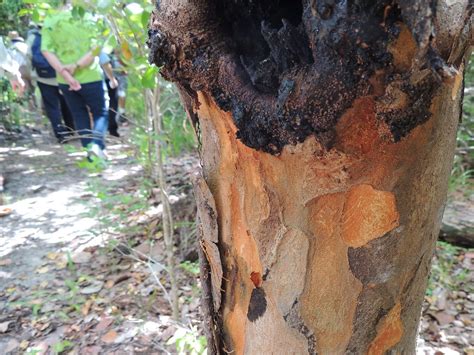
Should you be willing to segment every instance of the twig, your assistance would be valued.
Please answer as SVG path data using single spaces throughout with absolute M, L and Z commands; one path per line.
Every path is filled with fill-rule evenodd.
M 166 300 L 167 300 L 171 307 L 173 307 L 173 305 L 169 294 L 157 276 L 155 272 L 152 267 L 152 263 L 151 262 L 158 265 L 164 270 L 168 272 L 168 271 L 165 266 L 158 262 L 154 260 L 150 257 L 132 248 L 130 248 L 126 245 L 122 243 L 118 244 L 126 247 L 139 254 L 146 256 L 148 260 L 148 262 L 144 262 L 144 261 L 132 255 L 128 255 L 123 252 L 123 251 L 116 247 L 113 248 L 118 251 L 122 256 L 129 258 L 135 261 L 145 265 L 149 268 L 153 277 L 163 292 L 165 296 Z

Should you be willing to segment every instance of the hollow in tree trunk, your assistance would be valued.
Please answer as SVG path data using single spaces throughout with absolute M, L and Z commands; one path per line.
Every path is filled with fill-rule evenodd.
M 472 38 L 472 10 L 468 1 L 388 0 L 371 1 L 275 0 L 160 0 L 152 17 L 150 32 L 151 60 L 161 67 L 164 78 L 177 82 L 183 101 L 199 135 L 203 174 L 195 183 L 201 234 L 200 241 L 205 318 L 211 353 L 262 354 L 316 353 L 323 354 L 361 353 L 382 354 L 390 350 L 406 354 L 414 353 L 417 328 L 431 259 L 439 229 L 454 149 L 462 95 L 463 68 Z

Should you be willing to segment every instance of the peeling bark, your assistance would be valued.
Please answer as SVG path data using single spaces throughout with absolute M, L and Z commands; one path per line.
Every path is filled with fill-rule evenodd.
M 333 1 L 163 0 L 157 3 L 150 30 L 151 59 L 162 67 L 163 76 L 178 83 L 188 111 L 202 139 L 203 180 L 196 185 L 202 235 L 201 240 L 207 316 L 211 353 L 303 353 L 316 354 L 414 352 L 416 331 L 430 263 L 440 223 L 455 143 L 455 134 L 460 113 L 463 62 L 472 40 L 472 11 L 467 0 L 455 2 L 423 0 L 409 1 Z

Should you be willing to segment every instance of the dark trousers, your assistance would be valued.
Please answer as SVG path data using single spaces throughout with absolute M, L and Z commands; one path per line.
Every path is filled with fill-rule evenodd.
M 104 138 L 108 125 L 108 109 L 104 94 L 104 86 L 102 81 L 99 81 L 90 83 L 82 84 L 80 91 L 70 91 L 68 85 L 64 84 L 58 84 L 61 90 L 69 108 L 73 116 L 76 130 L 81 137 L 81 141 L 83 148 L 92 143 L 98 144 L 103 150 L 105 147 Z M 92 117 L 93 123 L 91 126 L 91 119 L 89 111 Z
M 113 89 L 110 86 L 110 82 L 107 78 L 106 83 L 108 91 L 109 101 L 109 126 L 108 128 L 111 135 L 115 135 L 115 137 L 118 133 L 118 125 L 116 120 L 116 116 L 118 108 L 118 97 L 117 88 Z
M 75 129 L 74 120 L 71 111 L 70 111 L 63 94 L 60 92 L 59 98 L 62 117 L 65 125 L 68 132 L 67 133 L 68 135 L 73 134 Z M 59 92 L 59 87 L 58 90 Z
M 58 86 L 50 85 L 39 82 L 37 82 L 42 98 L 47 117 L 51 123 L 56 138 L 62 139 L 74 130 L 74 125 L 72 116 L 63 97 L 60 92 Z

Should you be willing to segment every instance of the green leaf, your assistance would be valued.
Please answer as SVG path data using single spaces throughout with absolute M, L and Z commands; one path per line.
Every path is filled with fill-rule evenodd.
M 32 15 L 32 20 L 37 23 L 40 22 L 40 14 L 37 9 L 34 9 Z
M 85 9 L 81 6 L 82 7 L 78 7 L 78 15 L 82 18 L 84 17 L 85 13 Z
M 71 11 L 72 17 L 76 19 L 78 18 L 78 8 L 75 6 L 74 6 Z
M 110 35 L 112 36 L 109 36 L 104 44 L 103 49 L 108 53 L 112 52 L 112 51 L 117 45 L 117 40 L 115 36 L 114 35 Z
M 156 85 L 158 69 L 156 66 L 150 66 L 145 72 L 142 77 L 141 82 L 144 88 L 154 88 Z
M 131 25 L 134 25 L 135 28 L 140 26 L 141 24 L 142 19 L 141 17 L 141 13 L 137 13 L 139 14 L 132 14 L 128 16 L 129 21 L 131 21 Z
M 23 8 L 24 9 L 20 9 L 18 12 L 18 16 L 21 17 L 27 15 L 29 15 L 31 13 L 31 9 Z
M 71 13 L 74 18 L 79 19 L 83 18 L 86 12 L 85 11 L 84 7 L 77 5 L 73 7 Z
M 93 56 L 98 56 L 100 53 L 102 48 L 99 46 L 97 46 L 93 48 L 92 51 L 91 50 Z
M 135 60 L 137 69 L 143 66 L 143 67 L 147 67 L 145 66 L 149 65 L 148 60 L 146 57 L 136 57 Z
M 40 304 L 33 304 L 32 308 L 32 312 L 35 317 L 38 316 L 39 312 L 41 309 L 42 305 Z
M 148 28 L 149 21 L 151 13 L 148 11 L 143 11 L 143 13 L 141 15 L 141 22 L 144 29 L 147 30 Z
M 55 353 L 59 354 L 70 348 L 74 345 L 73 343 L 67 340 L 64 340 L 60 342 L 53 345 L 53 349 Z

